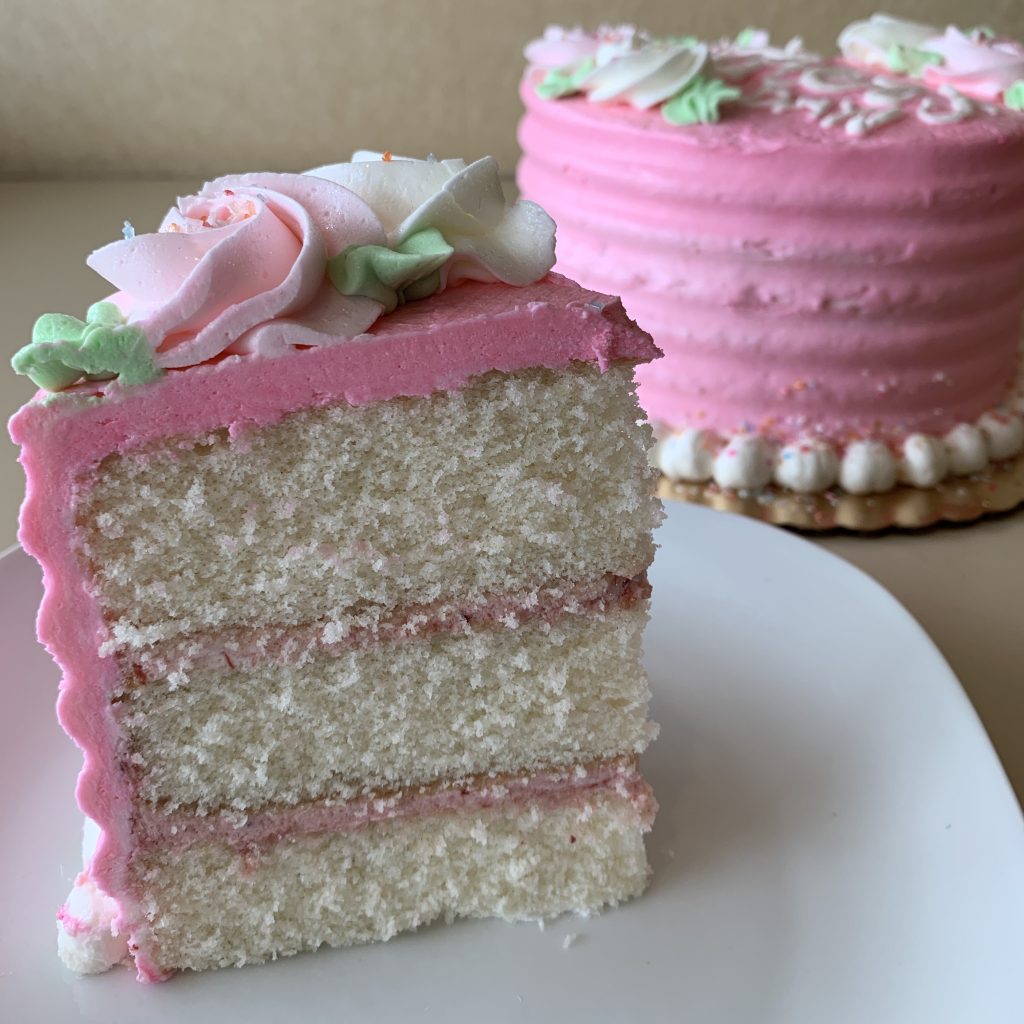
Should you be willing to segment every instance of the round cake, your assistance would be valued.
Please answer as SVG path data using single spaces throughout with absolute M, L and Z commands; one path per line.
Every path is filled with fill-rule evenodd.
M 1024 47 L 980 29 L 965 33 L 879 17 L 852 25 L 840 36 L 841 57 L 825 58 L 805 51 L 799 40 L 775 48 L 760 31 L 710 45 L 691 38 L 655 39 L 626 26 L 591 33 L 553 29 L 528 47 L 518 182 L 523 195 L 542 203 L 558 223 L 557 268 L 591 287 L 622 295 L 629 313 L 653 335 L 666 356 L 638 369 L 639 395 L 661 438 L 654 457 L 667 478 L 743 491 L 773 487 L 811 494 L 838 488 L 857 495 L 884 493 L 901 483 L 924 489 L 1017 456 L 1024 444 L 1019 377 L 1024 270 Z

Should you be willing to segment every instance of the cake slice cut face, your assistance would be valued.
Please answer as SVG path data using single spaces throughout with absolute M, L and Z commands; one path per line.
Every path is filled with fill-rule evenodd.
M 120 282 L 110 310 L 91 311 L 82 333 L 110 328 L 112 358 L 41 335 L 25 362 L 64 390 L 29 404 L 11 422 L 29 481 L 19 537 L 44 568 L 46 589 L 38 633 L 64 669 L 58 716 L 86 756 L 76 795 L 88 820 L 84 870 L 59 917 L 60 952 L 76 971 L 99 971 L 130 954 L 142 979 L 276 958 L 303 950 L 382 939 L 441 917 L 537 918 L 613 905 L 643 891 L 648 873 L 643 841 L 656 807 L 636 760 L 653 735 L 641 655 L 657 509 L 631 371 L 658 352 L 612 298 L 585 290 L 518 255 L 551 246 L 545 217 L 533 206 L 487 211 L 494 195 L 481 186 L 470 224 L 446 183 L 474 166 L 347 164 L 306 176 L 252 175 L 207 187 L 201 219 L 186 199 L 164 224 L 188 252 L 210 245 L 197 219 L 232 243 L 270 208 L 295 241 L 293 269 L 269 268 L 271 293 L 299 267 L 327 192 L 362 236 L 321 243 L 330 276 L 257 323 L 241 284 L 210 274 L 234 299 L 196 313 L 187 280 L 175 282 L 176 325 L 163 305 Z M 409 194 L 408 182 L 428 193 L 412 212 L 386 197 Z M 211 355 L 210 322 L 225 326 Z

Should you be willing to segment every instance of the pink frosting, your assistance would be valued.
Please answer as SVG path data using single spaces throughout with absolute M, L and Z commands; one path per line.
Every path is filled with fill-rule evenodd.
M 652 820 L 657 807 L 650 789 L 632 759 L 619 759 L 592 765 L 578 773 L 574 767 L 534 775 L 470 779 L 455 785 L 428 786 L 416 791 L 379 793 L 342 802 L 322 801 L 290 807 L 272 807 L 247 814 L 241 826 L 231 814 L 197 816 L 187 812 L 163 813 L 142 807 L 138 812 L 137 825 L 139 846 L 182 849 L 204 841 L 226 842 L 241 852 L 250 853 L 254 847 L 270 844 L 283 837 L 353 831 L 375 822 L 484 809 L 496 806 L 535 803 L 552 807 L 572 802 L 594 791 L 610 787 L 634 802 L 647 820 Z
M 523 81 L 524 118 L 518 134 L 524 153 L 517 176 L 523 195 L 544 204 L 558 224 L 558 268 L 592 286 L 622 295 L 628 310 L 666 352 L 664 359 L 639 369 L 640 397 L 650 416 L 673 427 L 698 426 L 729 434 L 758 429 L 786 441 L 811 432 L 839 440 L 859 435 L 898 437 L 917 432 L 939 435 L 1003 402 L 1015 381 L 1024 291 L 1024 117 L 1011 112 L 986 113 L 954 124 L 928 125 L 909 115 L 861 138 L 815 121 L 803 109 L 777 112 L 746 106 L 727 107 L 722 123 L 681 127 L 665 123 L 659 113 L 572 99 L 544 101 L 535 94 L 536 76 Z
M 306 175 L 265 173 L 223 177 L 206 185 L 198 195 L 184 198 L 166 216 L 159 231 L 114 242 L 94 252 L 86 263 L 120 290 L 110 299 L 144 331 L 163 369 L 200 364 L 226 351 L 279 353 L 289 344 L 320 345 L 362 333 L 380 316 L 382 305 L 368 298 L 343 296 L 325 280 L 325 262 L 350 245 L 385 244 L 385 234 L 377 216 L 363 200 L 339 184 Z
M 288 664 L 313 651 L 337 655 L 344 651 L 425 638 L 440 633 L 459 633 L 500 623 L 506 626 L 538 620 L 551 624 L 568 614 L 603 614 L 611 610 L 629 608 L 651 596 L 646 574 L 631 578 L 609 575 L 597 581 L 576 581 L 532 591 L 492 596 L 476 603 L 438 601 L 432 604 L 405 604 L 391 616 L 367 626 L 354 627 L 339 640 L 325 641 L 323 621 L 297 627 L 266 627 L 259 629 L 234 629 L 189 633 L 185 638 L 147 648 L 143 654 L 125 655 L 125 675 L 138 685 L 163 678 L 172 667 L 193 666 L 246 669 L 269 663 Z
M 524 288 L 472 283 L 405 307 L 375 324 L 370 333 L 334 346 L 296 350 L 275 359 L 228 356 L 216 362 L 168 374 L 148 384 L 125 388 L 114 382 L 28 403 L 10 420 L 11 437 L 19 444 L 28 483 L 19 528 L 19 542 L 43 567 L 45 593 L 37 621 L 38 636 L 63 669 L 57 713 L 64 728 L 83 750 L 84 760 L 76 791 L 79 806 L 102 830 L 89 872 L 99 886 L 121 903 L 118 932 L 131 933 L 145 915 L 128 893 L 126 866 L 134 846 L 131 791 L 119 767 L 118 731 L 109 700 L 121 681 L 118 659 L 98 654 L 108 632 L 88 578 L 75 553 L 75 504 L 78 487 L 104 456 L 170 437 L 190 437 L 223 427 L 234 433 L 273 422 L 296 410 L 342 400 L 355 405 L 461 387 L 473 377 L 492 370 L 514 371 L 536 366 L 560 368 L 579 360 L 606 366 L 617 360 L 644 361 L 659 355 L 650 338 L 628 320 L 618 300 L 582 288 L 555 274 L 540 282 Z M 145 956 L 135 953 L 141 975 L 150 971 Z

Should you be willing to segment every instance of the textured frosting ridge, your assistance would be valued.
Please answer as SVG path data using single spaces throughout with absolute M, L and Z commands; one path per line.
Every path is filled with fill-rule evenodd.
M 126 385 L 144 382 L 168 369 L 192 367 L 226 355 L 278 356 L 294 348 L 331 345 L 363 335 L 380 316 L 407 300 L 420 299 L 468 279 L 524 286 L 542 278 L 554 263 L 554 225 L 544 211 L 529 201 L 507 206 L 494 160 L 488 156 L 467 166 L 463 160 L 412 160 L 360 153 L 352 163 L 327 166 L 304 174 L 254 173 L 217 178 L 170 209 L 156 233 L 138 235 L 126 224 L 125 237 L 94 252 L 86 262 L 118 290 L 95 308 L 104 317 L 100 323 L 51 314 L 39 319 L 31 343 L 14 356 L 13 367 L 48 390 L 63 390 L 78 381 L 117 378 Z
M 768 478 L 789 488 L 819 492 L 843 480 L 861 492 L 971 471 L 1020 451 L 1021 411 L 1016 402 L 1024 279 L 1024 115 L 982 99 L 941 82 L 934 89 L 916 55 L 950 35 L 926 25 L 916 32 L 877 23 L 845 34 L 848 49 L 859 40 L 858 62 L 807 54 L 797 41 L 777 48 L 758 32 L 708 46 L 715 74 L 741 90 L 741 99 L 722 105 L 719 123 L 669 124 L 659 110 L 590 101 L 584 92 L 551 102 L 537 93 L 544 69 L 528 69 L 520 92 L 527 111 L 518 131 L 524 154 L 517 175 L 523 195 L 543 203 L 559 224 L 558 269 L 593 287 L 622 295 L 629 314 L 652 333 L 666 357 L 638 370 L 641 403 L 663 432 L 657 462 L 669 477 L 753 488 Z M 1011 59 L 1015 44 L 975 34 L 971 47 Z M 874 64 L 889 58 L 916 65 L 914 74 Z M 969 66 L 949 55 L 942 69 L 967 75 Z M 871 443 L 867 461 L 857 442 Z

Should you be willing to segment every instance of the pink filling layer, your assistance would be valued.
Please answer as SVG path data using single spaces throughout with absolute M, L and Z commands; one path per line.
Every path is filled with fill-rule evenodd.
M 580 800 L 590 793 L 609 787 L 632 802 L 646 821 L 652 820 L 657 808 L 652 792 L 631 758 L 591 765 L 579 774 L 572 769 L 528 776 L 466 781 L 463 785 L 425 787 L 413 792 L 381 794 L 337 804 L 324 802 L 294 807 L 269 808 L 248 815 L 240 826 L 228 815 L 209 815 L 201 817 L 184 812 L 165 814 L 146 808 L 138 812 L 136 834 L 141 848 L 160 847 L 183 849 L 200 842 L 224 841 L 247 855 L 284 837 L 353 831 L 375 822 L 401 820 L 509 805 L 517 807 L 532 804 L 554 807 Z
M 521 95 L 527 111 L 518 131 L 524 154 L 517 176 L 523 195 L 544 205 L 558 224 L 558 268 L 590 285 L 622 295 L 627 309 L 664 349 L 665 358 L 638 369 L 639 397 L 650 416 L 676 428 L 695 426 L 730 434 L 756 430 L 784 441 L 815 434 L 841 443 L 862 435 L 897 441 L 916 430 L 938 436 L 1007 400 L 1016 378 L 1024 289 L 1024 116 L 1008 111 L 945 125 L 926 125 L 911 116 L 860 139 L 810 121 L 802 110 L 780 114 L 738 105 L 728 108 L 720 124 L 679 127 L 665 123 L 658 112 L 570 99 L 544 102 L 525 80 Z
M 42 565 L 45 591 L 37 622 L 37 634 L 63 670 L 57 709 L 61 724 L 83 751 L 84 762 L 75 792 L 80 807 L 102 830 L 89 873 L 104 891 L 121 902 L 120 932 L 133 932 L 125 869 L 133 846 L 131 796 L 127 780 L 117 767 L 118 730 L 109 701 L 121 683 L 118 660 L 97 653 L 108 632 L 84 569 L 77 562 L 72 545 L 76 488 L 106 455 L 174 436 L 188 437 L 225 427 L 234 434 L 276 421 L 298 409 L 341 401 L 356 405 L 459 388 L 478 375 L 494 370 L 512 372 L 532 367 L 564 368 L 574 361 L 597 363 L 602 369 L 619 360 L 642 362 L 660 355 L 650 338 L 630 322 L 617 299 L 586 290 L 556 274 L 525 288 L 469 283 L 380 319 L 369 334 L 333 346 L 297 351 L 275 359 L 232 357 L 184 371 L 170 372 L 150 384 L 132 388 L 84 386 L 72 394 L 27 404 L 10 420 L 11 437 L 20 445 L 27 483 L 19 530 L 21 545 Z M 141 974 L 146 975 L 145 958 L 135 957 Z
M 327 643 L 324 639 L 324 622 L 294 628 L 249 630 L 198 634 L 159 647 L 127 663 L 126 670 L 132 683 L 146 683 L 159 679 L 169 671 L 184 666 L 244 670 L 269 663 L 286 664 L 312 652 L 339 654 L 346 650 L 396 643 L 443 633 L 455 634 L 502 624 L 510 627 L 534 620 L 552 623 L 569 614 L 598 614 L 631 607 L 650 596 L 650 587 L 645 574 L 631 579 L 610 575 L 597 582 L 577 582 L 528 594 L 510 594 L 474 604 L 456 605 L 444 602 L 404 607 L 374 626 L 355 627 L 340 641 Z

